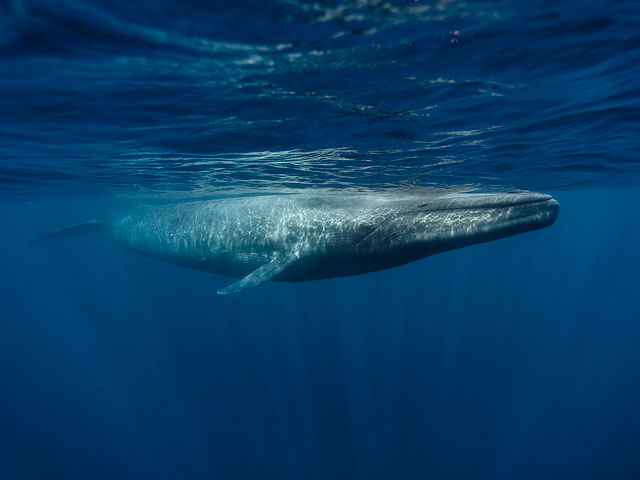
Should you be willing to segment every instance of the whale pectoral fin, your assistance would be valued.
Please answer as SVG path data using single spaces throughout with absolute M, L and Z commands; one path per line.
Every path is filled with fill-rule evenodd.
M 277 255 L 273 260 L 268 263 L 263 265 L 240 280 L 224 288 L 217 291 L 218 294 L 229 294 L 239 292 L 259 285 L 267 281 L 268 281 L 281 272 L 298 258 L 294 255 L 284 256 Z

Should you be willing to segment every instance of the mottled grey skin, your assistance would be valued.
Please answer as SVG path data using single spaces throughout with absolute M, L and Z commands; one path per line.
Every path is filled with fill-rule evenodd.
M 427 256 L 548 226 L 555 222 L 559 209 L 558 203 L 549 196 L 534 193 L 512 194 L 456 194 L 434 195 L 383 194 L 341 195 L 326 193 L 233 198 L 150 207 L 142 206 L 132 212 L 112 215 L 101 221 L 92 221 L 50 232 L 34 240 L 39 241 L 80 233 L 104 232 L 122 246 L 148 256 L 188 267 L 240 278 L 237 282 L 223 289 L 218 293 L 232 293 L 256 286 L 266 281 L 302 281 L 359 274 L 398 266 Z
M 235 198 L 139 208 L 127 214 L 110 217 L 103 223 L 105 232 L 122 246 L 157 259 L 233 277 L 251 276 L 219 293 L 230 293 L 249 288 L 265 281 L 303 281 L 359 274 L 399 266 L 427 256 L 548 226 L 556 220 L 559 204 L 547 194 L 461 194 L 427 195 L 371 194 L 336 195 L 327 193 Z

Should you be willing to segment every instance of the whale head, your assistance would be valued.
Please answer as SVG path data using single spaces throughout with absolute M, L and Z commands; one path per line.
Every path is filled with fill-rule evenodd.
M 403 263 L 438 253 L 546 227 L 554 223 L 559 211 L 559 203 L 550 196 L 536 193 L 501 193 L 499 194 L 450 194 L 412 199 L 411 203 L 401 210 L 400 214 L 378 226 L 374 234 L 369 237 L 367 247 L 371 253 L 382 255 L 387 254 Z

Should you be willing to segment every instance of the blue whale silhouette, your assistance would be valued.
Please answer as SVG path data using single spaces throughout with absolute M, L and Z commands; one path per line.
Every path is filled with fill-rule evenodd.
M 348 194 L 315 193 L 242 197 L 154 206 L 141 206 L 131 211 L 107 216 L 103 220 L 87 222 L 53 231 L 35 239 L 37 241 L 79 233 L 102 232 L 124 247 L 150 257 L 240 279 L 217 293 L 224 294 L 242 291 L 270 280 L 293 282 L 361 274 L 402 265 L 434 254 L 549 226 L 557 219 L 559 204 L 551 196 L 536 193 L 450 194 Z

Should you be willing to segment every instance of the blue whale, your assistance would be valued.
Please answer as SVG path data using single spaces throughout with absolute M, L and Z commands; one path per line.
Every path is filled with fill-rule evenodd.
M 271 280 L 293 282 L 354 275 L 395 267 L 432 255 L 553 225 L 560 206 L 551 196 L 536 193 L 448 194 L 412 194 L 386 193 L 350 194 L 314 193 L 241 197 L 157 206 L 140 206 L 130 211 L 112 214 L 99 221 L 91 221 L 50 232 L 35 239 L 37 241 L 79 233 L 102 232 L 123 247 L 160 260 L 241 279 L 217 292 L 223 294 L 238 292 Z

